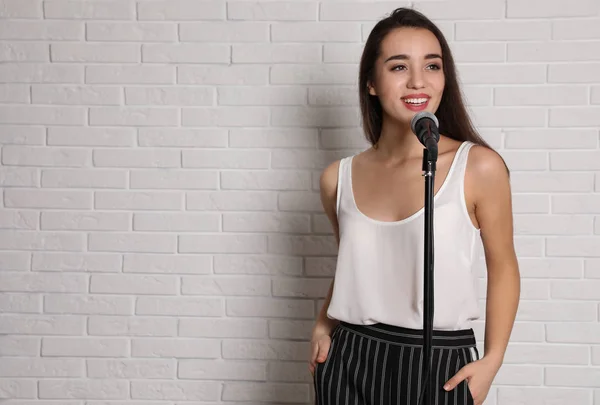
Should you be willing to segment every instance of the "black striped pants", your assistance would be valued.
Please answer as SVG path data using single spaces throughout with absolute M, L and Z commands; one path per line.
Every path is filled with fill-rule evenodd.
M 423 331 L 385 324 L 365 325 L 357 325 L 341 322 L 332 333 L 332 341 L 326 361 L 317 364 L 314 374 L 314 382 L 316 405 L 417 405 L 422 384 L 423 348 Z M 461 367 L 479 358 L 473 329 L 464 329 L 455 331 L 433 330 L 432 373 L 434 388 L 434 405 L 475 405 L 465 379 L 450 391 L 444 391 L 443 386 Z

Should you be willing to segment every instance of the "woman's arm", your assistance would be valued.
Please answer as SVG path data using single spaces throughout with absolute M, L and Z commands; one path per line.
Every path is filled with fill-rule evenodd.
M 326 168 L 323 171 L 320 178 L 320 196 L 323 208 L 331 223 L 332 227 L 338 245 L 339 247 L 339 229 L 336 212 L 337 192 L 337 185 L 338 173 L 340 160 L 332 163 Z M 339 321 L 328 318 L 326 314 L 331 300 L 335 278 L 333 278 L 331 282 L 327 296 L 318 316 L 313 329 L 313 335 L 322 334 L 324 333 L 329 335 Z
M 469 162 L 474 169 L 467 172 L 474 195 L 475 214 L 480 227 L 485 256 L 488 279 L 487 290 L 484 356 L 496 363 L 500 369 L 512 330 L 518 307 L 520 296 L 520 274 L 513 239 L 512 197 L 509 177 L 503 161 L 497 152 L 481 146 L 473 146 L 471 151 L 472 157 Z

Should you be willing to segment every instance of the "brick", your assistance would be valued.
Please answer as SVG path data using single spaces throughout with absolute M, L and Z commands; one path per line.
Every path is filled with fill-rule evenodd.
M 587 104 L 588 98 L 588 91 L 585 87 L 581 86 L 576 87 L 572 86 L 546 86 L 540 87 L 535 86 L 519 87 L 512 86 L 508 87 L 499 87 L 494 90 L 494 104 L 502 106 L 521 105 L 525 106 L 554 105 L 583 105 Z
M 289 64 L 278 64 L 271 67 L 270 76 L 270 83 L 278 85 L 286 84 L 293 85 L 349 85 L 354 84 L 356 73 L 356 66 L 349 64 L 330 65 L 320 64 L 297 65 Z
M 45 359 L 41 358 L 37 359 L 19 358 L 5 358 L 0 365 L 0 377 L 36 377 L 40 378 L 73 377 L 84 377 L 84 360 L 80 359 Z
M 0 108 L 0 124 L 18 124 L 41 125 L 84 125 L 87 115 L 86 109 L 79 107 L 73 107 L 35 106 L 4 106 Z
M 218 101 L 219 105 L 227 106 L 246 105 L 302 105 L 306 104 L 306 89 L 294 87 L 280 86 L 276 88 L 254 87 L 245 86 L 244 88 L 220 88 L 218 91 Z
M 271 295 L 271 281 L 269 278 L 247 277 L 207 276 L 183 276 L 181 281 L 182 285 L 181 290 L 182 294 L 197 295 L 228 296 L 267 296 Z
M 261 148 L 265 147 L 272 148 L 313 148 L 317 143 L 317 139 L 318 135 L 317 130 L 304 128 L 286 128 L 285 131 L 278 129 L 234 129 L 230 130 L 229 137 L 230 146 L 244 148 Z
M 507 44 L 508 48 L 507 57 L 507 62 L 523 62 L 554 61 L 563 62 L 592 61 L 600 59 L 600 41 L 589 41 L 572 43 L 574 41 L 547 41 L 545 42 L 517 43 L 511 43 Z
M 181 318 L 179 325 L 179 336 L 186 337 L 223 338 L 265 338 L 268 336 L 267 325 L 267 321 L 263 320 L 248 320 L 236 318 L 235 319 L 219 318 L 206 318 L 202 319 L 194 318 Z
M 212 359 L 219 358 L 221 352 L 219 339 L 209 339 L 161 338 L 133 338 L 131 342 L 132 346 L 132 357 L 142 357 L 189 358 L 205 358 Z
M 180 235 L 178 251 L 181 253 L 266 253 L 266 237 L 263 235 L 224 235 L 214 234 L 212 235 Z
M 0 336 L 0 355 L 5 356 L 10 356 L 31 357 L 38 356 L 40 352 L 40 346 L 41 338 L 37 337 L 17 336 Z
M 83 253 L 45 252 L 34 252 L 31 267 L 33 271 L 52 271 L 97 272 L 119 272 L 122 266 L 120 255 L 114 254 L 97 254 L 87 252 Z
M 48 230 L 87 230 L 100 231 L 104 230 L 109 231 L 125 231 L 129 229 L 130 219 L 130 215 L 125 213 L 104 213 L 50 212 L 42 212 L 41 219 L 41 229 Z
M 48 19 L 69 19 L 86 20 L 90 19 L 111 20 L 131 20 L 135 19 L 135 3 L 131 1 L 119 1 L 115 0 L 109 1 L 88 1 L 84 2 L 68 0 L 50 0 L 44 2 L 44 16 Z
M 220 395 L 220 382 L 203 382 L 171 381 L 135 381 L 131 383 L 131 397 L 135 399 L 191 400 L 194 401 L 215 401 L 219 399 Z
M 140 146 L 146 147 L 150 147 L 154 146 L 159 147 L 227 147 L 227 130 L 187 128 L 139 128 L 139 133 L 138 137 Z
M 248 211 L 264 211 L 274 209 L 277 205 L 277 196 L 275 192 L 263 191 L 250 191 L 246 192 L 240 191 L 217 191 L 215 192 L 191 192 L 187 194 L 186 207 L 187 210 L 205 210 L 228 211 L 233 211 L 242 209 Z
M 133 297 L 123 297 L 115 296 L 108 297 L 104 296 L 82 295 L 53 295 L 44 296 L 44 313 L 71 314 L 79 314 L 92 315 L 97 314 L 120 315 L 127 315 L 133 313 L 134 301 Z M 96 318 L 89 318 L 91 320 Z
M 210 256 L 189 255 L 175 255 L 143 254 L 124 254 L 123 272 L 138 273 L 159 273 L 163 274 L 167 273 L 182 274 L 210 274 L 212 271 L 212 262 Z
M 563 236 L 565 237 L 557 237 L 546 240 L 546 252 L 548 256 L 553 256 L 570 257 L 579 256 L 598 257 L 600 254 L 598 250 L 598 239 L 593 237 L 574 236 L 570 237 Z
M 67 251 L 82 251 L 84 246 L 85 235 L 79 234 L 67 234 L 58 232 L 26 231 L 5 231 L 5 238 L 0 239 L 0 250 L 34 250 Z
M 43 380 L 39 382 L 39 397 L 43 399 L 71 399 L 75 398 L 82 399 L 101 399 L 105 400 L 120 399 L 126 399 L 129 395 L 129 383 L 124 380 L 104 380 L 90 379 L 74 380 L 53 379 L 49 380 Z
M 38 315 L 20 314 L 18 315 L 0 315 L 0 333 L 5 334 L 34 335 L 83 335 L 85 328 L 86 320 L 84 316 L 64 315 Z
M 137 231 L 158 231 L 181 232 L 206 232 L 210 231 L 219 232 L 219 215 L 210 213 L 202 214 L 174 213 L 164 214 L 154 214 L 136 213 L 134 217 L 133 229 Z
M 28 127 L 8 125 L 3 125 L 0 129 L 0 141 L 2 145 L 8 145 L 12 144 L 17 145 L 44 145 L 45 133 L 45 128 L 37 127 Z
M 269 67 L 257 65 L 229 65 L 227 66 L 179 66 L 177 70 L 177 84 L 184 84 L 219 85 L 234 85 L 238 86 L 255 85 L 266 85 L 269 81 Z
M 272 298 L 260 298 L 254 297 L 252 298 L 229 298 L 227 301 L 227 315 L 238 317 L 270 317 L 303 318 L 309 318 L 314 316 L 314 306 L 312 301 L 306 300 L 291 300 Z
M 87 275 L 74 274 L 48 273 L 37 273 L 9 272 L 3 272 L 0 276 L 0 291 L 9 292 L 45 292 L 68 293 L 81 293 L 87 291 L 88 278 Z
M 95 274 L 91 276 L 90 285 L 90 293 L 135 294 L 176 294 L 178 289 L 178 282 L 177 278 L 172 276 L 152 275 L 123 275 L 101 274 Z
M 57 188 L 125 188 L 127 185 L 127 172 L 118 170 L 86 169 L 68 170 L 54 169 L 42 170 L 41 183 L 42 187 Z
M 0 18 L 6 19 L 35 18 L 35 19 L 44 17 L 43 16 L 42 0 L 3 0 L 0 4 Z
M 505 133 L 505 148 L 516 149 L 585 149 L 596 148 L 598 143 L 598 137 L 595 131 L 587 129 L 556 129 L 546 128 L 548 129 L 508 130 Z
M 305 385 L 278 383 L 272 383 L 258 384 L 238 382 L 234 383 L 224 383 L 223 394 L 223 400 L 245 401 L 249 400 L 260 401 L 274 401 L 281 398 L 285 398 L 284 402 L 305 402 L 309 401 L 309 385 Z
M 281 256 L 267 256 L 263 257 L 259 256 L 243 255 L 216 255 L 214 267 L 216 274 L 243 274 L 290 275 L 288 276 L 300 275 L 302 271 L 302 258 Z
M 389 15 L 391 11 L 398 7 L 408 7 L 409 3 L 382 1 L 376 1 L 367 3 L 357 2 L 347 2 L 322 3 L 320 8 L 319 21 L 356 21 L 379 20 Z
M 125 126 L 177 126 L 179 122 L 179 112 L 173 108 L 130 107 L 90 107 L 90 125 Z
M 541 65 L 519 64 L 505 64 L 489 65 L 483 70 L 479 64 L 458 64 L 457 68 L 462 83 L 466 85 L 481 84 L 542 84 L 546 83 L 546 66 Z
M 172 42 L 177 40 L 177 24 L 145 22 L 100 22 L 88 21 L 86 24 L 86 33 L 88 41 L 116 41 L 139 42 Z
M 269 24 L 260 22 L 213 22 L 193 23 L 185 22 L 180 24 L 179 32 L 181 41 L 186 41 L 209 42 L 213 43 L 218 42 L 232 42 L 236 43 L 245 42 L 269 42 Z
M 99 209 L 116 210 L 178 210 L 182 207 L 183 195 L 176 191 L 172 192 L 164 191 L 166 192 L 118 191 L 97 191 L 95 195 L 95 208 Z
M 33 314 L 42 312 L 42 294 L 32 294 L 28 293 L 24 294 L 18 293 L 5 293 L 0 296 L 0 311 L 3 313 L 31 313 Z
M 310 347 L 308 342 L 299 342 L 270 340 L 248 339 L 225 339 L 223 342 L 223 356 L 225 359 L 256 360 L 274 360 L 281 361 L 285 360 L 294 361 L 305 361 Z
M 555 107 L 550 109 L 549 114 L 549 126 L 554 127 L 583 127 L 596 126 L 600 125 L 600 107 Z
M 0 252 L 0 268 L 6 271 L 18 271 L 27 270 L 31 268 L 31 254 L 24 252 Z
M 84 66 L 46 64 L 38 63 L 5 63 L 0 66 L 0 82 L 5 83 L 58 83 L 62 84 L 79 83 L 84 83 Z
M 160 253 L 174 253 L 176 248 L 176 235 L 161 234 L 119 233 L 105 232 L 103 233 L 91 233 L 88 238 L 89 242 L 88 251 L 123 252 L 133 253 L 138 252 L 143 253 L 147 252 Z
M 43 190 L 39 189 L 9 189 L 4 192 L 5 207 L 33 208 L 76 209 L 88 209 L 92 208 L 92 200 L 93 196 L 91 191 L 85 191 L 81 190 L 75 191 Z
M 356 107 L 338 107 L 325 109 L 311 106 L 312 107 L 272 107 L 272 124 L 278 126 L 291 126 L 295 127 L 300 126 L 337 127 L 353 127 L 360 124 L 360 116 Z
M 234 380 L 265 381 L 267 374 L 267 367 L 266 363 L 258 364 L 249 364 L 246 362 L 207 360 L 184 360 L 180 361 L 179 365 L 178 376 L 181 379 L 189 379 L 200 380 L 205 379 Z
M 89 165 L 91 161 L 91 156 L 90 151 L 82 149 L 29 146 L 13 145 L 2 147 L 2 163 L 5 165 L 12 165 L 25 166 L 80 167 Z
M 526 2 L 522 2 L 518 0 L 507 0 L 507 12 L 506 16 L 509 18 L 557 18 L 597 16 L 599 10 L 599 6 L 597 2 L 593 0 L 576 0 L 569 4 L 569 7 L 565 8 L 564 3 L 559 0 L 534 0 Z
M 134 63 L 140 61 L 140 46 L 133 44 L 86 44 L 56 43 L 50 45 L 50 53 L 53 62 L 65 62 L 110 63 Z
M 206 189 L 216 189 L 218 184 L 218 172 L 214 171 L 201 171 L 201 172 L 185 170 L 172 170 L 166 171 L 161 171 L 157 172 L 153 170 L 132 170 L 130 173 L 130 188 L 133 189 L 189 189 L 193 190 Z
M 7 399 L 7 398 L 14 399 L 28 399 L 37 398 L 37 382 L 33 379 L 24 379 L 20 378 L 14 379 L 4 378 L 6 379 L 0 379 L 0 391 L 2 394 L 2 398 Z
M 182 152 L 183 162 L 182 167 L 196 168 L 235 169 L 268 169 L 270 165 L 270 153 L 266 151 L 228 150 L 188 150 Z
M 77 105 L 81 104 L 92 105 L 118 105 L 122 103 L 121 90 L 115 87 L 91 86 L 69 86 L 47 85 L 32 85 L 32 102 L 38 104 L 46 104 Z
M 121 66 L 85 66 L 85 82 L 91 84 L 171 84 L 175 83 L 176 77 L 176 70 L 174 66 L 132 65 L 125 65 Z
M 181 109 L 182 119 L 181 121 L 183 126 L 227 126 L 242 127 L 246 126 L 261 127 L 265 127 L 269 125 L 270 110 L 266 107 L 239 107 L 217 107 L 195 108 L 189 107 Z
M 251 213 L 247 214 L 241 213 L 225 213 L 223 216 L 223 230 L 227 232 L 269 232 L 298 233 L 307 234 L 310 230 L 310 217 L 305 214 L 267 213 Z
M 212 45 L 214 44 L 202 44 L 180 43 L 178 44 L 146 44 L 142 45 L 142 61 L 148 63 L 196 63 L 200 64 L 207 63 L 224 63 L 226 64 L 230 62 L 230 49 L 228 45 L 222 44 Z
M 39 213 L 34 211 L 6 210 L 4 212 L 0 212 L 0 229 L 11 229 L 34 230 L 38 229 L 39 225 Z
M 255 2 L 233 1 L 227 3 L 227 18 L 230 20 L 244 20 L 267 21 L 314 21 L 318 15 L 318 4 L 309 2 L 294 2 L 290 1 L 266 2 Z
M 174 378 L 177 370 L 177 366 L 175 360 L 151 359 L 114 360 L 96 359 L 88 359 L 87 363 L 88 377 L 95 378 L 103 378 L 148 379 L 163 378 L 167 379 Z
M 224 307 L 222 300 L 218 298 L 173 297 L 139 297 L 136 306 L 136 315 L 166 315 L 189 316 L 212 317 L 216 317 L 224 315 L 223 307 Z
M 90 335 L 115 336 L 143 336 L 166 337 L 177 335 L 177 318 L 130 316 L 132 317 L 120 316 L 94 316 L 89 318 L 88 325 L 88 331 Z M 132 312 L 127 313 L 132 315 Z
M 34 40 L 53 41 L 80 41 L 84 39 L 85 26 L 83 22 L 77 21 L 37 21 L 16 20 L 12 21 L 3 21 L 0 27 L 0 39 Z M 26 0 L 19 3 L 27 4 Z M 35 6 L 32 8 L 35 10 Z
M 587 20 L 579 19 L 570 20 L 564 19 L 566 20 L 560 20 L 552 21 L 552 39 L 559 40 L 595 39 L 600 39 L 600 27 L 598 19 L 585 19 Z
M 4 84 L 0 86 L 0 102 L 4 103 L 25 104 L 30 103 L 30 92 L 28 86 L 21 84 Z
M 583 62 L 581 63 L 562 63 L 550 64 L 548 67 L 548 83 L 565 83 L 569 84 L 580 83 L 588 84 L 588 82 L 600 82 L 600 63 Z
M 179 167 L 181 161 L 180 152 L 176 150 L 157 149 L 143 148 L 145 149 L 135 148 L 124 148 L 120 149 L 95 149 L 93 152 L 93 161 L 95 166 L 104 167 L 142 168 L 168 168 Z
M 205 105 L 209 106 L 213 104 L 214 92 L 212 88 L 173 88 L 164 86 L 160 87 L 145 88 L 143 87 L 131 87 L 125 88 L 125 103 L 128 105 L 185 105 L 198 106 Z
M 487 21 L 483 22 L 471 21 L 460 21 L 456 22 L 456 41 L 498 41 L 521 40 L 537 40 L 550 39 L 551 33 L 551 21 L 529 21 L 525 22 L 505 20 L 507 21 Z
M 223 20 L 226 16 L 226 10 L 225 3 L 218 1 L 207 1 L 199 2 L 192 0 L 171 0 L 167 1 L 162 1 L 142 2 L 138 3 L 138 20 L 153 20 L 157 21 L 168 20 Z
M 291 23 L 282 22 L 271 25 L 271 41 L 277 42 L 359 42 L 361 38 L 361 28 L 359 23 L 345 22 L 295 22 Z

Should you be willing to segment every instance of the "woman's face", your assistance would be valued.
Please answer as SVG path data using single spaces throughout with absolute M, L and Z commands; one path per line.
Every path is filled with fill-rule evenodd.
M 385 113 L 394 119 L 407 124 L 417 112 L 426 111 L 433 113 L 438 109 L 444 88 L 445 80 L 443 71 L 441 46 L 433 33 L 428 30 L 419 28 L 399 28 L 390 32 L 381 43 L 381 52 L 375 66 L 375 83 L 369 83 L 369 94 L 377 96 Z

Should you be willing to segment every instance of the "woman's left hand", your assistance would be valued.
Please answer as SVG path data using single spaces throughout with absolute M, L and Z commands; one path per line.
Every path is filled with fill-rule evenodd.
M 482 405 L 488 394 L 494 378 L 500 367 L 499 362 L 493 359 L 484 357 L 479 360 L 473 361 L 461 368 L 452 378 L 448 380 L 444 386 L 445 391 L 449 391 L 453 389 L 462 381 L 466 379 L 468 388 L 474 400 L 474 405 Z

